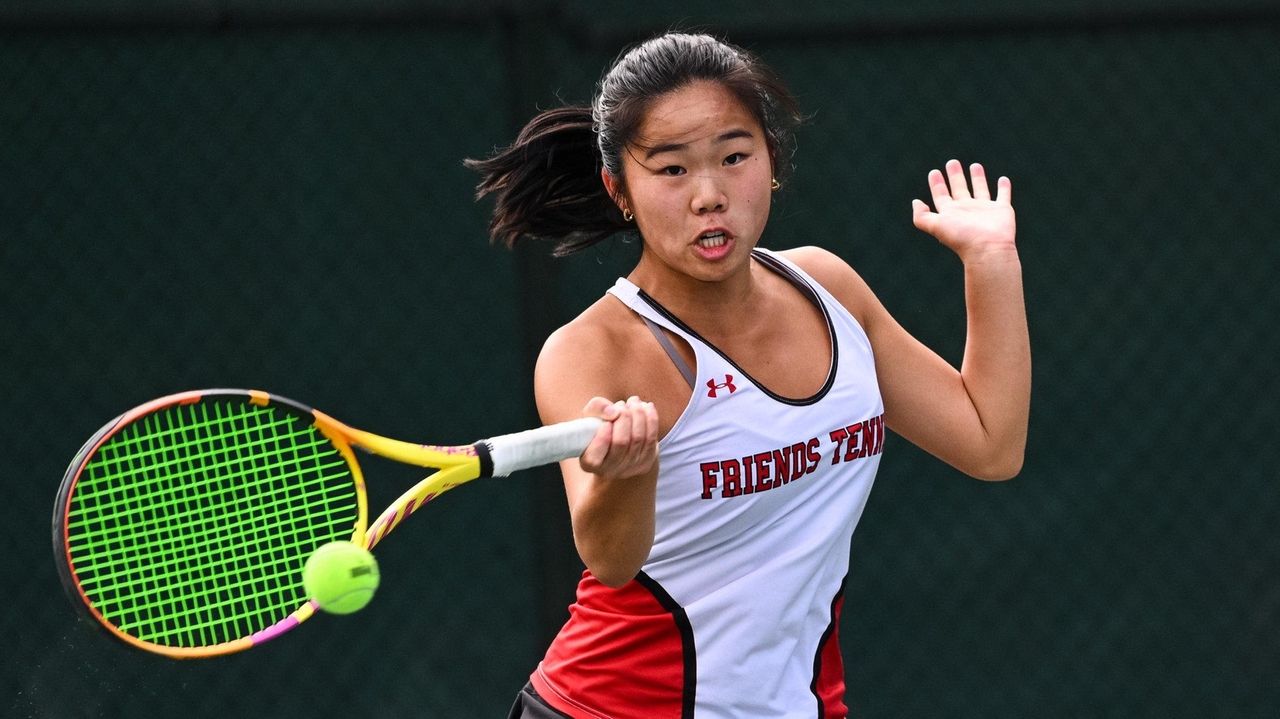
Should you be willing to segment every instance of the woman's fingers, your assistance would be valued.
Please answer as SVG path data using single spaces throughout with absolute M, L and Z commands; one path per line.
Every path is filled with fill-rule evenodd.
M 583 410 L 584 416 L 595 416 L 606 420 L 579 459 L 583 470 L 606 476 L 632 476 L 644 473 L 650 469 L 655 458 L 658 429 L 657 413 L 653 405 L 634 396 L 625 401 L 610 402 L 606 399 L 597 397 L 589 401 Z
M 584 407 L 582 411 L 582 415 L 596 417 L 609 421 L 615 420 L 621 403 L 616 403 L 602 397 L 597 396 L 590 399 Z
M 912 202 L 913 218 L 913 223 L 915 227 L 927 233 L 932 234 L 937 215 L 932 212 L 926 202 L 915 198 Z
M 928 182 L 934 209 L 940 212 L 948 204 L 952 201 L 952 196 L 948 187 L 946 178 L 940 170 L 935 169 L 928 172 Z
M 970 177 L 972 185 L 972 195 L 974 199 L 986 201 L 990 200 L 990 191 L 987 178 L 985 174 L 985 170 L 980 163 L 974 163 L 970 165 Z
M 968 199 L 971 197 L 963 166 L 958 160 L 952 159 L 947 162 L 945 166 L 950 188 L 950 197 L 955 200 Z
M 997 194 L 996 201 L 1007 205 L 1011 205 L 1012 200 L 1011 196 L 1012 192 L 1011 180 L 1005 176 L 1000 176 L 997 182 Z

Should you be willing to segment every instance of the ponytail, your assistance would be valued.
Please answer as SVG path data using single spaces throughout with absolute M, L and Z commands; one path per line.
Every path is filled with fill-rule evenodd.
M 590 107 L 563 107 L 542 112 L 529 121 L 511 146 L 498 150 L 487 159 L 463 161 L 465 166 L 480 173 L 481 179 L 476 190 L 476 199 L 492 193 L 495 197 L 495 205 L 489 227 L 491 241 L 511 247 L 525 238 L 553 241 L 555 256 L 565 256 L 584 249 L 633 226 L 625 221 L 617 205 L 608 194 L 600 177 L 601 161 Z
M 492 240 L 511 247 L 526 237 L 554 241 L 556 256 L 570 255 L 622 231 L 634 231 L 599 178 L 603 165 L 618 181 L 618 192 L 624 191 L 623 158 L 626 146 L 634 141 L 651 100 L 700 79 L 717 82 L 734 94 L 764 129 L 775 179 L 783 177 L 790 168 L 796 126 L 803 121 L 793 96 L 769 68 L 748 52 L 707 35 L 694 35 L 672 32 L 641 43 L 620 56 L 599 83 L 592 107 L 564 107 L 539 113 L 525 126 L 514 144 L 483 160 L 466 160 L 464 164 L 482 175 L 476 197 L 494 194 L 496 201 L 489 229 Z

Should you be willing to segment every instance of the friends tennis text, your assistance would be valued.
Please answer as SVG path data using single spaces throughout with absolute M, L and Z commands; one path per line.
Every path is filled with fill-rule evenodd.
M 700 463 L 702 486 L 701 499 L 710 499 L 717 495 L 722 498 L 731 498 L 763 492 L 798 480 L 816 471 L 822 463 L 822 444 L 818 437 L 784 447 L 740 457 Z M 833 465 L 878 455 L 883 451 L 884 433 L 883 414 L 869 419 L 832 430 L 827 434 L 833 448 L 829 462 Z

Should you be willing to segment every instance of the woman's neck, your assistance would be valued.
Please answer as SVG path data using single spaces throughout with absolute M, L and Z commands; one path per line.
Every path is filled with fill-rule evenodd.
M 680 272 L 646 255 L 642 255 L 641 260 L 628 276 L 629 280 L 686 323 L 697 329 L 715 327 L 722 331 L 732 331 L 732 327 L 740 323 L 750 325 L 758 319 L 755 313 L 763 299 L 761 292 L 761 274 L 769 272 L 753 259 L 747 261 L 739 270 L 724 278 L 712 281 L 704 280 Z

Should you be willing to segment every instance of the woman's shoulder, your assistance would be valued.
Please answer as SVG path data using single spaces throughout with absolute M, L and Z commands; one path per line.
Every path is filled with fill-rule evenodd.
M 829 283 L 838 284 L 854 273 L 852 267 L 836 254 L 821 247 L 815 246 L 801 246 L 779 251 L 775 253 L 795 264 L 825 287 Z
M 874 297 L 869 287 L 857 272 L 844 260 L 833 252 L 817 246 L 803 246 L 778 252 L 779 255 L 792 262 L 811 277 L 839 301 L 856 318 L 865 325 L 866 313 Z
M 550 352 L 554 355 L 565 353 L 579 355 L 584 350 L 591 349 L 590 355 L 598 355 L 621 349 L 634 337 L 635 316 L 620 300 L 606 294 L 588 307 L 579 315 L 553 332 L 548 338 L 543 348 L 543 354 Z
M 644 329 L 633 312 L 617 299 L 606 294 L 573 319 L 553 332 L 546 340 L 538 357 L 536 375 L 553 380 L 558 385 L 564 382 L 590 387 L 590 393 L 604 396 L 621 390 L 618 368 L 624 359 L 633 355 L 637 346 L 644 338 L 636 329 Z

